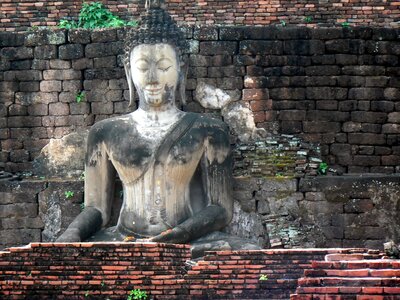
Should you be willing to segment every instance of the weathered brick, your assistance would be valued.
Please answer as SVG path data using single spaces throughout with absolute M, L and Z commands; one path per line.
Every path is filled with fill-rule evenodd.
M 43 71 L 43 76 L 45 80 L 66 80 L 81 79 L 82 77 L 81 71 L 78 71 L 70 69 L 68 70 L 47 70 Z
M 387 166 L 396 166 L 400 165 L 400 155 L 389 155 L 387 156 L 382 156 L 382 165 Z
M 57 92 L 47 93 L 43 92 L 31 93 L 24 93 L 20 92 L 22 93 L 16 93 L 15 98 L 15 102 L 16 104 L 29 105 L 35 103 L 40 103 L 47 104 L 53 102 L 57 102 L 58 100 L 58 94 Z
M 25 41 L 25 45 L 29 46 L 50 45 L 57 45 L 64 44 L 66 41 L 66 31 L 64 30 L 40 30 L 42 31 L 35 32 L 28 35 L 26 37 Z
M 366 81 L 365 86 L 368 87 L 386 87 L 390 78 L 391 77 L 381 76 L 368 76 L 367 78 L 366 76 Z
M 11 116 L 20 116 L 27 115 L 27 106 L 22 105 L 18 104 L 13 104 L 8 107 L 8 115 Z
M 34 81 L 22 81 L 20 82 L 19 83 L 19 91 L 22 92 L 37 92 L 40 90 L 39 83 L 40 82 Z
M 206 41 L 204 42 L 200 42 L 200 54 L 205 55 L 222 55 L 224 54 L 229 55 L 233 55 L 237 54 L 237 42 L 225 41 Z
M 113 113 L 113 103 L 111 102 L 94 102 L 92 103 L 91 104 L 91 110 L 93 114 L 103 114 L 108 115 Z
M 36 127 L 41 126 L 41 119 L 40 117 L 24 116 L 16 116 L 12 117 L 9 117 L 8 120 L 8 127 L 11 128 L 17 128 L 32 127 Z
M 106 57 L 94 58 L 94 68 L 112 68 L 116 67 L 116 56 L 108 56 Z
M 32 67 L 30 67 L 34 70 L 45 70 L 50 68 L 49 60 L 38 59 L 34 59 L 32 62 Z
M 303 128 L 304 132 L 309 133 L 323 133 L 340 132 L 340 127 L 341 129 L 340 123 L 334 122 L 316 121 L 314 122 L 306 121 L 304 122 L 303 123 Z
M 29 106 L 28 107 L 28 114 L 34 116 L 43 116 L 48 114 L 48 105 L 46 104 L 33 104 Z
M 81 91 L 82 89 L 82 82 L 79 80 L 66 80 L 62 81 L 62 91 L 66 92 L 70 92 L 77 93 Z
M 91 43 L 90 42 L 90 34 L 91 30 L 79 29 L 71 29 L 73 30 L 68 30 L 68 41 L 72 43 L 85 44 Z
M 387 117 L 387 113 L 377 112 L 370 112 L 358 111 L 354 111 L 352 112 L 351 113 L 351 120 L 355 122 L 373 123 L 377 123 L 381 124 L 386 122 Z
M 375 100 L 382 99 L 383 97 L 384 90 L 380 88 L 351 88 L 349 91 L 349 99 L 364 100 Z
M 69 113 L 69 106 L 67 103 L 63 103 L 60 102 L 56 103 L 50 103 L 49 106 L 49 114 L 52 115 L 68 115 Z
M 310 67 L 306 67 L 306 75 L 309 76 L 322 76 L 339 75 L 340 73 L 340 67 L 336 66 L 308 66 Z
M 330 111 L 312 110 L 308 110 L 306 119 L 310 121 L 326 121 L 343 122 L 348 121 L 350 118 L 350 114 L 347 112 Z
M 394 103 L 390 101 L 385 101 L 382 100 L 378 101 L 371 101 L 371 109 L 372 111 L 385 112 L 392 112 L 394 109 Z
M 73 60 L 72 63 L 72 68 L 75 70 L 80 70 L 89 69 L 93 68 L 93 59 L 85 58 L 80 58 L 82 59 Z
M 214 27 L 196 27 L 194 30 L 193 35 L 194 39 L 205 41 L 218 40 L 218 29 Z
M 326 41 L 325 46 L 327 53 L 348 53 L 350 49 L 350 40 L 343 39 L 333 40 Z
M 368 76 L 378 76 L 385 75 L 385 67 L 381 66 L 370 66 L 364 65 L 362 66 L 344 66 L 342 69 L 343 74 L 347 75 Z
M 348 136 L 349 144 L 373 145 L 383 145 L 386 143 L 385 136 L 384 134 L 364 133 L 349 133 Z
M 80 103 L 70 103 L 70 111 L 71 115 L 79 115 L 88 114 L 90 111 L 90 104 L 86 102 L 82 102 Z M 128 103 L 127 101 L 126 103 Z
M 288 121 L 300 121 L 305 120 L 306 116 L 306 111 L 302 110 L 284 110 L 279 113 L 278 118 L 279 120 Z
M 275 89 L 270 89 L 270 97 L 274 100 L 282 99 L 283 100 L 289 100 L 293 99 L 300 100 L 305 99 L 305 89 L 303 88 L 273 88 Z
M 388 122 L 391 123 L 400 123 L 400 112 L 392 112 L 388 114 Z
M 307 87 L 306 92 L 306 97 L 309 99 L 314 99 L 318 100 L 319 99 L 339 99 L 339 100 L 348 98 L 347 97 L 347 89 L 343 88 L 323 87 L 316 87 L 310 88 L 312 87 Z
M 0 54 L 2 56 L 10 60 L 14 60 L 29 59 L 33 58 L 33 49 L 29 47 L 5 47 L 1 49 Z
M 31 69 L 32 61 L 33 60 L 20 60 L 18 61 L 12 61 L 10 64 L 10 69 L 13 70 L 27 70 Z
M 55 80 L 46 80 L 40 82 L 40 91 L 45 92 L 60 92 L 62 89 L 61 85 L 61 81 Z
M 42 80 L 42 72 L 37 70 L 18 70 L 14 71 L 8 71 L 4 72 L 4 80 L 8 81 L 12 81 L 16 80 L 21 81 L 35 81 Z
M 108 29 L 106 30 L 101 30 L 89 31 L 91 37 L 91 41 L 94 43 L 111 42 L 116 41 L 117 39 L 117 30 L 115 29 Z
M 115 55 L 123 53 L 123 42 L 121 41 L 116 41 L 118 42 L 102 43 L 94 43 L 90 44 L 85 47 L 85 55 L 87 58 L 91 58 L 109 56 Z
M 67 69 L 71 68 L 71 62 L 69 61 L 57 59 L 53 59 L 49 61 L 50 67 L 52 69 Z
M 111 78 L 117 79 L 120 78 L 125 78 L 125 73 L 124 69 L 120 68 L 108 68 L 106 69 L 86 69 L 84 72 L 84 77 L 86 80 L 90 80 L 99 79 L 107 80 Z M 77 78 L 72 78 L 75 79 Z
M 400 132 L 400 124 L 384 124 L 382 127 L 382 133 L 395 134 L 399 134 Z
M 35 59 L 43 60 L 48 59 L 56 59 L 57 57 L 58 52 L 57 51 L 57 46 L 53 45 L 45 45 L 43 46 L 39 46 L 34 48 L 34 55 Z
M 384 91 L 384 96 L 386 100 L 390 100 L 397 101 L 400 99 L 400 89 L 396 88 L 386 88 Z
M 307 40 L 287 40 L 283 42 L 283 44 L 284 54 L 301 55 L 309 55 L 310 53 L 310 42 Z M 279 53 L 268 53 L 271 54 L 281 54 Z
M 29 160 L 29 152 L 26 150 L 14 150 L 10 152 L 10 161 L 12 162 L 19 163 L 24 162 L 28 162 Z

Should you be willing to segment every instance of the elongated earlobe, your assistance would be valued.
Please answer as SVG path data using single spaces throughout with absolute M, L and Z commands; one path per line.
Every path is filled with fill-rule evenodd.
M 124 68 L 126 73 L 129 90 L 129 103 L 128 107 L 132 108 L 135 100 L 134 87 L 134 86 L 132 78 L 131 71 L 129 65 L 128 65 L 124 63 Z
M 186 105 L 187 104 L 186 99 L 186 81 L 188 70 L 188 65 L 187 63 L 181 66 L 181 70 L 179 78 L 179 91 L 181 103 L 182 105 Z

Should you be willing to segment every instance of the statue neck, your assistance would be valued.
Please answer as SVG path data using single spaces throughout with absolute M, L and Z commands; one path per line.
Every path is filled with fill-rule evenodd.
M 147 127 L 159 127 L 171 125 L 173 124 L 182 116 L 183 112 L 181 111 L 173 105 L 169 105 L 171 106 L 159 108 L 149 107 L 144 107 L 140 106 L 133 114 L 136 120 L 140 126 Z

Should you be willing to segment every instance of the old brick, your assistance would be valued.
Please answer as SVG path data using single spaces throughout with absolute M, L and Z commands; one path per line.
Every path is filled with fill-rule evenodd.
M 277 37 L 278 32 L 277 28 L 273 27 L 274 26 L 263 27 L 247 26 L 249 27 L 244 27 L 240 29 L 243 30 L 243 34 L 245 39 L 258 40 L 258 39 L 267 40 L 275 40 Z
M 384 134 L 364 133 L 349 133 L 348 137 L 350 145 L 351 144 L 372 145 L 382 145 L 386 143 Z
M 330 40 L 325 43 L 325 47 L 327 52 L 330 53 L 348 53 L 350 49 L 350 40 L 342 39 L 338 40 Z
M 16 104 L 29 105 L 35 103 L 42 103 L 47 104 L 53 102 L 57 102 L 58 100 L 58 94 L 57 92 L 47 93 L 42 92 L 32 93 L 24 93 L 20 92 L 22 93 L 16 93 L 15 98 L 15 100 Z
M 40 117 L 24 116 L 16 116 L 12 117 L 9 117 L 8 120 L 8 127 L 13 128 L 34 127 L 41 126 L 41 119 Z
M 22 140 L 18 137 L 15 137 L 15 139 L 10 139 L 3 141 L 1 141 L 1 147 L 3 151 L 10 151 L 16 149 L 22 149 L 23 147 L 23 143 L 19 140 Z M 25 129 L 26 131 L 30 131 L 30 129 Z
M 303 88 L 277 88 L 273 89 L 270 89 L 270 97 L 274 100 L 282 99 L 283 100 L 292 100 L 290 99 L 300 100 L 305 99 L 305 89 Z
M 385 112 L 392 112 L 394 109 L 394 103 L 390 101 L 385 101 L 379 100 L 381 101 L 371 101 L 371 109 L 372 111 Z
M 350 119 L 350 115 L 348 112 L 328 111 L 312 110 L 308 110 L 307 112 L 307 116 L 306 120 L 313 121 L 326 121 L 343 122 L 347 121 Z
M 68 41 L 71 43 L 86 44 L 90 43 L 90 31 L 92 30 L 78 29 L 71 29 L 73 30 L 68 30 Z
M 11 116 L 22 116 L 27 115 L 27 106 L 22 105 L 18 104 L 13 104 L 8 107 L 8 115 Z
M 357 110 L 364 111 L 369 111 L 370 109 L 370 101 L 366 101 L 360 100 L 362 101 L 358 101 L 357 108 Z
M 310 51 L 310 42 L 307 40 L 288 40 L 283 43 L 284 54 L 303 55 L 309 55 Z M 281 54 L 279 53 L 270 53 L 273 54 Z
M 387 156 L 382 156 L 382 164 L 386 166 L 396 166 L 400 165 L 400 155 L 389 155 Z
M 0 217 L 3 218 L 9 218 L 14 217 L 12 218 L 33 217 L 37 217 L 38 207 L 36 203 L 14 203 L 16 204 L 12 204 L 4 205 L 2 206 L 2 210 L 0 210 Z
M 0 54 L 2 56 L 10 60 L 16 60 L 29 59 L 33 58 L 33 49 L 29 47 L 5 47 L 1 49 Z
M 13 81 L 0 81 L 0 92 L 9 92 L 18 91 L 19 85 L 17 82 Z
M 115 55 L 123 53 L 123 42 L 121 41 L 116 41 L 118 42 L 102 43 L 94 43 L 90 44 L 85 47 L 85 55 L 87 58 L 91 58 L 109 56 Z
M 55 80 L 46 80 L 40 82 L 40 91 L 45 92 L 60 92 L 62 89 L 61 85 L 61 81 Z
M 317 109 L 326 110 L 337 110 L 338 108 L 338 101 L 334 100 L 321 100 L 316 102 L 316 107 Z
M 400 124 L 384 124 L 382 127 L 382 133 L 395 134 L 399 134 L 400 132 Z
M 59 102 L 71 103 L 76 102 L 76 93 L 68 92 L 63 92 L 59 94 Z
M 76 70 L 80 70 L 89 69 L 93 68 L 93 59 L 85 58 L 80 58 L 82 59 L 73 60 L 72 63 L 72 68 Z
M 343 88 L 322 87 L 308 87 L 306 90 L 306 97 L 309 99 L 317 99 L 315 100 L 322 99 L 346 99 L 347 97 L 347 89 Z
M 194 38 L 198 40 L 205 41 L 218 40 L 218 29 L 214 27 L 197 27 L 194 29 L 193 36 Z
M 381 66 L 370 66 L 364 65 L 362 66 L 344 66 L 342 69 L 343 74 L 347 75 L 368 76 L 378 76 L 385 75 L 385 67 Z
M 400 123 L 400 112 L 392 112 L 388 114 L 388 122 L 391 123 Z
M 340 132 L 340 127 L 341 129 L 340 123 L 335 122 L 331 122 L 317 121 L 313 122 L 305 121 L 307 122 L 303 122 L 303 128 L 304 132 L 309 133 L 325 133 Z
M 89 31 L 91 36 L 91 41 L 94 43 L 108 42 L 112 42 L 117 40 L 117 30 L 115 29 L 107 29 L 105 30 L 101 30 Z
M 21 162 L 25 162 L 29 161 L 29 152 L 26 150 L 14 150 L 10 152 L 10 161 L 13 162 L 19 163 Z
M 245 41 L 241 41 L 239 47 L 239 52 L 240 54 L 249 55 L 255 55 L 259 54 L 266 55 L 278 55 L 282 54 L 283 45 L 281 41 L 256 41 L 249 40 Z M 236 53 L 232 53 L 230 54 L 234 54 Z
M 288 121 L 300 121 L 305 120 L 306 115 L 306 111 L 302 110 L 284 110 L 279 113 L 278 118 L 279 120 Z
M 12 61 L 10 64 L 10 69 L 13 70 L 28 70 L 30 69 L 32 64 L 32 60 L 20 60 L 18 61 Z
M 339 75 L 340 73 L 340 67 L 336 66 L 309 66 L 307 67 L 306 68 L 306 75 L 309 76 L 322 76 Z
M 52 69 L 67 69 L 71 68 L 71 62 L 69 61 L 62 60 L 58 59 L 54 59 L 49 61 L 50 67 Z
M 108 56 L 106 57 L 94 58 L 94 68 L 112 68 L 116 67 L 116 57 L 114 56 Z
M 381 133 L 382 126 L 381 124 L 363 123 L 361 125 L 361 132 L 379 133 Z
M 49 106 L 49 114 L 52 115 L 68 115 L 69 113 L 69 106 L 67 103 L 63 103 L 60 102 L 56 103 L 50 103 Z
M 19 83 L 19 91 L 22 92 L 38 92 L 40 88 L 39 86 L 39 82 L 35 81 L 22 81 L 20 82 Z
M 56 59 L 57 57 L 57 46 L 53 45 L 45 45 L 43 46 L 39 46 L 34 48 L 34 55 L 35 59 Z
M 111 90 L 106 92 L 106 99 L 108 102 L 119 101 L 123 101 L 123 91 L 121 90 Z
M 244 38 L 244 32 L 243 28 L 233 27 L 221 27 L 219 30 L 219 36 L 220 40 L 226 40 L 230 41 L 241 40 Z
M 335 54 L 335 58 L 336 64 L 343 65 L 357 65 L 358 63 L 358 59 L 357 55 L 345 54 Z
M 384 96 L 386 100 L 390 100 L 397 101 L 400 99 L 400 89 L 396 88 L 386 88 L 384 91 Z
M 105 69 L 86 69 L 84 72 L 84 78 L 88 80 L 98 79 L 102 79 L 106 80 L 112 78 L 116 78 L 114 79 L 121 78 L 125 78 L 125 73 L 123 69 L 121 68 L 109 68 Z
M 79 44 L 66 44 L 68 45 L 63 45 L 59 46 L 58 53 L 58 57 L 63 60 L 67 60 L 74 59 L 82 58 L 84 55 L 83 46 Z
M 92 113 L 95 114 L 101 114 L 108 115 L 113 113 L 113 103 L 111 102 L 92 102 L 91 105 Z
M 129 102 L 127 101 L 123 101 L 119 102 L 114 102 L 114 113 L 117 113 L 124 114 L 128 113 L 132 111 L 132 110 L 133 109 L 128 107 Z
M 33 104 L 29 106 L 28 107 L 28 114 L 34 116 L 43 116 L 48 114 L 48 105 L 46 104 Z
M 42 72 L 37 70 L 17 70 L 13 71 L 8 71 L 4 72 L 4 80 L 8 81 L 12 81 L 16 80 L 21 81 L 37 81 L 42 80 Z
M 66 80 L 81 79 L 82 77 L 81 71 L 71 70 L 47 70 L 43 71 L 43 76 L 45 80 Z
M 382 76 L 369 76 L 367 77 L 366 78 L 366 87 L 383 87 L 387 86 L 388 80 L 389 82 L 390 77 Z
M 82 89 L 82 82 L 79 80 L 65 80 L 63 81 L 62 82 L 62 91 L 67 92 L 77 93 L 81 91 Z
M 386 122 L 387 117 L 387 113 L 377 112 L 370 112 L 358 111 L 354 111 L 352 112 L 351 113 L 351 120 L 355 122 L 373 123 L 377 123 L 381 124 Z
M 46 139 L 50 136 L 48 136 L 48 132 L 47 128 L 43 127 L 35 127 L 37 128 L 32 128 L 32 138 L 35 139 Z M 28 148 L 31 152 L 32 153 L 34 152 L 34 149 L 30 148 Z M 24 142 L 24 144 L 26 148 L 26 144 Z M 33 157 L 32 155 L 30 156 Z
M 343 75 L 337 78 L 338 84 L 339 86 L 344 87 L 364 87 L 365 85 L 366 78 L 362 76 L 349 76 Z
M 35 58 L 32 62 L 32 67 L 30 67 L 34 70 L 45 70 L 50 68 L 50 65 L 48 60 L 36 59 Z
M 244 72 L 244 67 L 228 66 L 226 67 L 209 67 L 208 70 L 208 76 L 211 78 L 220 77 L 218 78 L 227 77 L 235 77 L 244 75 L 245 71 Z
M 374 209 L 374 204 L 372 200 L 370 199 L 352 199 L 347 203 L 345 203 L 344 208 L 344 212 L 347 213 L 363 213 L 368 212 Z
M 286 121 L 281 123 L 281 129 L 282 133 L 290 134 L 303 132 L 302 131 L 302 122 L 298 121 Z
M 349 99 L 364 100 L 373 100 L 382 99 L 383 97 L 383 89 L 379 88 L 351 88 L 349 91 Z
M 254 100 L 265 100 L 269 99 L 269 96 L 268 89 L 243 89 L 242 91 L 243 95 L 242 98 L 247 101 Z

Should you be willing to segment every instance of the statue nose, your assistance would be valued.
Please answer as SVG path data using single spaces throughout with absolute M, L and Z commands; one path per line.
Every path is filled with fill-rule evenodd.
M 152 67 L 149 69 L 147 81 L 151 84 L 152 83 L 158 83 L 158 75 L 156 70 L 157 70 L 156 68 Z

